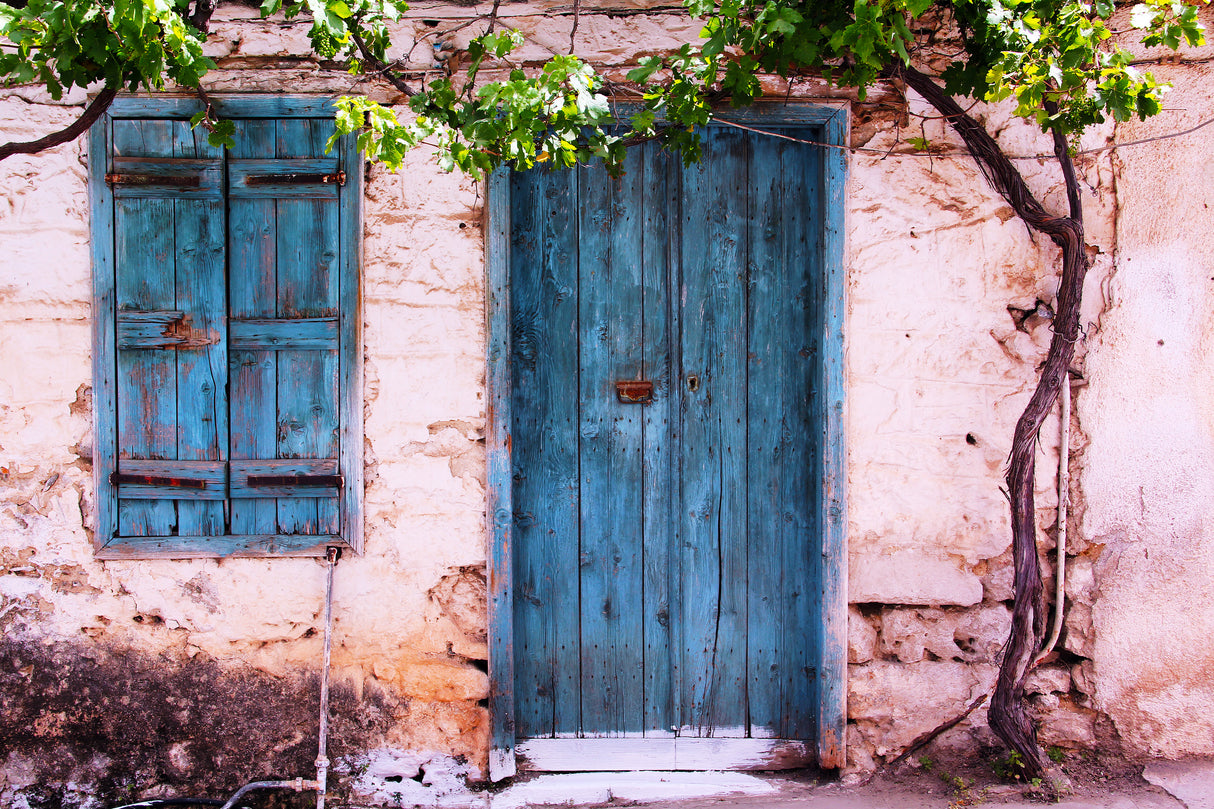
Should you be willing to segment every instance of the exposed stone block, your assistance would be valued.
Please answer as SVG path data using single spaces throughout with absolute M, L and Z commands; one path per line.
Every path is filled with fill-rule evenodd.
M 952 718 L 966 708 L 970 701 L 994 680 L 994 667 L 953 662 L 922 662 L 911 665 L 880 661 L 864 667 L 852 668 L 849 686 L 848 712 L 861 734 L 874 741 L 874 752 L 881 756 L 895 754 L 918 735 Z
M 1010 622 L 1009 612 L 1002 604 L 989 607 L 968 610 L 916 609 L 891 609 L 883 613 L 881 620 L 881 649 L 883 654 L 893 656 L 903 663 L 915 663 L 927 657 L 937 660 L 954 660 L 966 662 L 995 662 Z
M 1097 715 L 1095 711 L 1075 704 L 1067 697 L 1055 697 L 1049 711 L 1042 714 L 1038 734 L 1040 742 L 1044 745 L 1054 745 L 1063 747 L 1092 749 L 1097 743 Z
M 1068 668 L 1061 666 L 1043 666 L 1032 671 L 1026 681 L 1025 688 L 1027 694 L 1034 694 L 1068 693 L 1071 689 L 1071 674 Z
M 939 557 L 933 553 L 915 550 L 903 550 L 892 553 L 853 553 L 849 566 L 849 598 L 852 603 L 864 603 L 868 602 L 915 605 L 952 605 L 971 606 L 981 602 L 983 593 L 982 585 L 978 577 L 961 566 L 956 559 Z
M 874 657 L 878 638 L 877 631 L 874 627 L 857 608 L 849 606 L 848 615 L 848 663 L 853 664 L 861 664 L 871 661 Z

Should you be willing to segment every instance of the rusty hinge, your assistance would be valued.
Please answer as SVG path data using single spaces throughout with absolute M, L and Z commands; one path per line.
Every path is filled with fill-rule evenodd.
M 268 185 L 275 185 L 326 184 L 333 184 L 344 185 L 346 181 L 346 175 L 344 171 L 340 171 L 331 174 L 311 173 L 294 173 L 250 175 L 244 179 L 247 186 Z
M 629 404 L 647 404 L 653 401 L 653 383 L 649 380 L 619 380 L 615 383 L 618 400 L 622 403 Z
M 256 476 L 250 475 L 247 480 L 247 486 L 252 487 L 312 486 L 341 487 L 345 483 L 342 475 L 260 475 Z
M 115 173 L 106 173 L 105 178 L 106 183 L 111 185 L 162 186 L 201 187 L 201 181 L 198 175 L 158 175 Z
M 115 472 L 110 475 L 110 481 L 112 485 L 131 484 L 196 489 L 205 489 L 207 485 L 206 480 L 162 476 L 146 475 L 130 473 Z

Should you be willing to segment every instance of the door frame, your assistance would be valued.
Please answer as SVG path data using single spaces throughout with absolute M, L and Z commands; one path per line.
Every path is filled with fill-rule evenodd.
M 716 120 L 748 127 L 822 126 L 824 148 L 822 266 L 824 270 L 821 389 L 824 399 L 822 501 L 819 506 L 823 519 L 822 626 L 813 628 L 821 631 L 818 697 L 817 762 L 821 769 L 839 769 L 845 765 L 847 658 L 846 448 L 844 439 L 845 189 L 850 113 L 849 104 L 760 102 L 747 109 L 720 111 Z M 509 296 L 511 209 L 509 172 L 501 169 L 488 177 L 485 232 L 487 333 L 486 406 L 487 483 L 486 498 L 486 528 L 489 539 L 487 572 L 490 728 L 489 777 L 496 782 L 516 773 L 514 689 L 512 539 L 513 507 L 511 445 L 511 317 Z

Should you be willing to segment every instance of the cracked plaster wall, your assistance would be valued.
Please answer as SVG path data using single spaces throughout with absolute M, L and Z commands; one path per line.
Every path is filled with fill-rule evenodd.
M 1087 568 L 1067 594 L 1090 604 L 1091 631 L 1076 634 L 1072 643 L 1092 659 L 1096 702 L 1131 748 L 1160 756 L 1210 755 L 1214 747 L 1214 533 L 1214 376 L 1211 372 L 1214 341 L 1214 139 L 1207 129 L 1186 136 L 1117 152 L 1117 238 L 1114 270 L 1100 289 L 1107 302 L 1088 362 L 1090 385 L 1077 402 L 1087 441 L 1080 481 L 1084 504 L 1081 553 Z M 1160 118 L 1119 125 L 1119 140 L 1136 140 L 1186 130 L 1209 118 L 1213 100 L 1210 62 L 1214 49 L 1186 54 L 1194 63 L 1153 66 L 1157 77 L 1175 82 Z
M 966 157 L 882 156 L 901 134 L 957 145 L 920 102 L 880 89 L 853 110 L 853 144 L 877 151 L 852 154 L 848 190 L 848 470 L 850 577 L 850 757 L 862 768 L 888 756 L 989 689 L 1006 629 L 1011 577 L 1006 501 L 1000 490 L 1010 437 L 1050 338 L 1048 319 L 1012 316 L 1053 301 L 1056 252 L 1017 221 Z M 186 689 L 174 728 L 235 714 L 214 689 L 188 690 L 200 670 L 247 684 L 242 694 L 290 693 L 295 707 L 265 740 L 235 732 L 227 749 L 167 748 L 161 763 L 139 775 L 137 786 L 202 783 L 202 772 L 226 760 L 230 772 L 207 781 L 307 772 L 306 746 L 319 656 L 323 567 L 310 560 L 95 561 L 91 549 L 89 268 L 84 145 L 79 141 L 34 158 L 14 157 L 0 165 L 0 223 L 7 259 L 0 281 L 0 621 L 18 680 L 3 681 L 10 697 L 42 667 L 77 677 L 136 670 Z M 1214 657 L 1189 654 L 1214 621 L 1179 608 L 1175 596 L 1209 591 L 1210 406 L 1214 391 L 1200 373 L 1211 329 L 1207 196 L 1209 137 L 1197 148 L 1176 143 L 1080 158 L 1092 265 L 1083 320 L 1089 335 L 1076 366 L 1091 382 L 1076 392 L 1075 527 L 1065 651 L 1036 675 L 1030 691 L 1048 743 L 1087 747 L 1120 734 L 1131 749 L 1160 753 L 1213 752 L 1207 673 Z M 440 173 L 421 151 L 396 176 L 372 167 L 366 190 L 364 248 L 366 555 L 341 561 L 336 578 L 335 679 L 349 696 L 334 746 L 351 761 L 381 748 L 412 761 L 433 754 L 467 760 L 474 776 L 487 754 L 484 591 L 484 310 L 481 189 L 464 178 Z M 301 26 L 257 21 L 249 8 L 224 7 L 216 26 L 211 91 L 344 90 L 350 81 L 297 58 L 307 51 Z M 680 42 L 695 31 L 639 15 L 580 23 L 578 48 L 612 70 L 639 54 Z M 68 122 L 79 110 L 19 90 L 0 100 L 0 138 L 27 139 Z M 1052 545 L 1057 420 L 1041 435 L 1037 493 L 1044 548 Z M 1048 152 L 1046 140 L 996 109 L 981 110 L 1010 154 Z M 1062 189 L 1048 160 L 1017 161 L 1049 208 L 1062 210 Z M 1118 138 L 1171 129 L 1211 107 L 1207 94 L 1185 90 L 1190 113 L 1120 130 Z M 32 758 L 5 763 L 0 795 L 17 795 L 44 774 Z M 535 17 L 535 47 L 568 43 L 569 21 Z M 944 742 L 970 746 L 990 742 L 981 710 Z M 83 726 L 61 722 L 20 738 L 69 746 Z M 81 784 L 121 765 L 87 759 L 85 746 L 75 750 Z M 1177 179 L 1166 193 L 1188 216 L 1161 216 L 1160 172 Z M 1114 133 L 1110 125 L 1088 135 L 1083 146 L 1101 146 Z M 825 96 L 823 88 L 805 84 L 792 95 Z M 1184 82 L 1205 68 L 1176 67 Z M 518 22 L 541 6 L 513 7 Z M 433 28 L 419 18 L 407 23 L 423 35 Z M 148 704 L 139 716 L 158 716 L 167 708 Z

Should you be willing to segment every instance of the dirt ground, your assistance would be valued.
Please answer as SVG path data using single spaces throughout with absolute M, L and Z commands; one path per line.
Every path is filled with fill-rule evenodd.
M 742 796 L 726 795 L 674 801 L 611 801 L 598 807 L 646 806 L 655 809 L 874 809 L 950 809 L 957 807 L 978 806 L 994 808 L 1057 804 L 1075 809 L 1185 809 L 1185 804 L 1143 779 L 1143 763 L 1089 753 L 1058 754 L 1057 769 L 1065 777 L 1066 790 L 1054 795 L 1042 784 L 1026 783 L 1009 775 L 1006 758 L 993 751 L 969 758 L 952 757 L 927 754 L 867 779 L 854 774 L 838 780 L 825 779 L 813 771 L 764 775 L 779 787 L 775 794 Z

